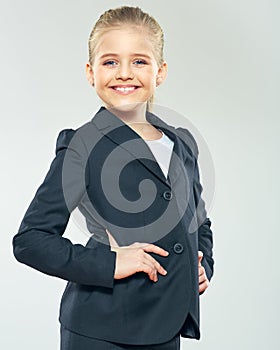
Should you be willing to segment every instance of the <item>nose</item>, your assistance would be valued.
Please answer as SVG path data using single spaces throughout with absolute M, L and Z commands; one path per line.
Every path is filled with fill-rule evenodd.
M 117 71 L 116 72 L 116 79 L 126 80 L 135 78 L 133 73 L 132 68 L 129 64 L 120 64 Z

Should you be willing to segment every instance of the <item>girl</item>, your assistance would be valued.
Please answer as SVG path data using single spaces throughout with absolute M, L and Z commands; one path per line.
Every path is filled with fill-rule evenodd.
M 199 339 L 199 296 L 208 286 L 213 273 L 212 240 L 211 223 L 206 214 L 201 196 L 197 159 L 198 152 L 195 140 L 187 129 L 172 127 L 150 112 L 155 90 L 164 80 L 167 72 L 167 65 L 163 58 L 163 33 L 156 20 L 137 7 L 124 6 L 106 11 L 99 19 L 92 30 L 89 41 L 89 60 L 86 66 L 87 79 L 94 87 L 103 104 L 92 120 L 77 129 L 64 129 L 59 133 L 56 146 L 56 155 L 45 178 L 25 214 L 19 229 L 13 240 L 14 253 L 17 260 L 45 273 L 68 281 L 61 302 L 60 314 L 61 330 L 61 350 L 115 349 L 180 349 L 180 336 Z M 63 236 L 71 213 L 77 207 L 84 216 L 91 236 L 86 246 L 72 243 Z

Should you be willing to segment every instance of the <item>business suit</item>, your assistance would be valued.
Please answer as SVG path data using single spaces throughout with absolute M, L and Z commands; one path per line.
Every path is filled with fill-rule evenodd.
M 168 341 L 163 343 L 150 345 L 151 344 L 139 345 L 135 345 L 125 344 L 94 338 L 92 338 L 78 334 L 67 329 L 61 324 L 60 341 L 60 350 L 96 350 L 94 349 L 103 350 L 179 350 L 181 341 L 180 338 L 180 334 L 175 335 L 172 339 Z
M 194 139 L 187 130 L 170 126 L 151 113 L 146 115 L 148 121 L 165 132 L 175 143 L 167 180 L 145 142 L 131 129 L 103 106 L 89 122 L 77 130 L 67 129 L 60 131 L 56 146 L 56 156 L 44 181 L 37 191 L 23 219 L 17 234 L 13 239 L 14 253 L 18 260 L 47 274 L 59 277 L 69 281 L 62 297 L 60 312 L 60 322 L 69 329 L 82 335 L 127 344 L 158 344 L 170 340 L 179 332 L 184 337 L 200 339 L 199 320 L 198 263 L 197 250 L 204 251 L 202 262 L 209 280 L 213 273 L 212 240 L 211 223 L 206 214 L 201 196 L 197 159 L 198 150 Z M 110 249 L 106 228 L 110 231 L 120 246 L 128 245 L 134 242 L 151 242 L 169 251 L 168 258 L 150 253 L 169 273 L 165 276 L 158 275 L 158 282 L 153 283 L 143 271 L 118 281 L 114 279 L 116 253 Z M 74 245 L 67 239 L 62 237 L 72 211 L 77 206 L 86 218 L 88 230 L 93 234 L 86 246 Z M 115 170 L 121 164 L 121 170 L 115 175 Z M 117 149 L 117 157 L 109 155 Z M 114 177 L 118 180 L 117 189 Z M 142 186 L 138 185 L 143 180 Z

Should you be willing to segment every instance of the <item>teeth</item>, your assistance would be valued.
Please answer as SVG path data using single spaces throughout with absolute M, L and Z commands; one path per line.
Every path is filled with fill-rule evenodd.
M 134 87 L 116 87 L 115 90 L 122 92 L 129 92 L 134 90 L 136 88 Z

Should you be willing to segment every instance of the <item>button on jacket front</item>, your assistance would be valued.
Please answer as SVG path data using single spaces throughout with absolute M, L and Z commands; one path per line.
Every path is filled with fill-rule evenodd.
M 198 249 L 204 252 L 202 262 L 209 280 L 213 273 L 212 240 L 211 224 L 201 203 L 201 188 L 198 171 L 196 143 L 188 130 L 170 126 L 154 114 L 147 112 L 147 120 L 162 130 L 173 140 L 176 157 L 172 156 L 167 180 L 146 144 L 141 137 L 103 106 L 90 121 L 76 130 L 66 129 L 61 131 L 57 140 L 55 157 L 43 182 L 37 191 L 25 214 L 17 234 L 13 239 L 14 253 L 18 260 L 44 273 L 68 280 L 61 302 L 60 322 L 67 328 L 77 333 L 110 341 L 132 344 L 155 344 L 168 341 L 179 332 L 184 337 L 199 339 Z M 119 245 L 124 246 L 137 242 L 153 243 L 171 252 L 167 257 L 151 254 L 168 272 L 167 276 L 158 275 L 158 282 L 152 282 L 146 273 L 138 273 L 121 280 L 114 280 L 116 253 L 111 251 L 106 230 L 110 231 Z M 79 244 L 73 244 L 63 236 L 71 213 L 77 207 L 84 216 L 88 230 L 92 235 L 85 248 Z M 189 226 L 195 214 L 197 225 L 196 232 L 189 232 Z
M 172 192 L 168 191 L 165 191 L 163 194 L 164 199 L 169 201 L 170 200 L 172 199 Z
M 182 244 L 180 243 L 175 243 L 173 247 L 174 252 L 178 254 L 181 254 L 183 252 L 184 248 Z

